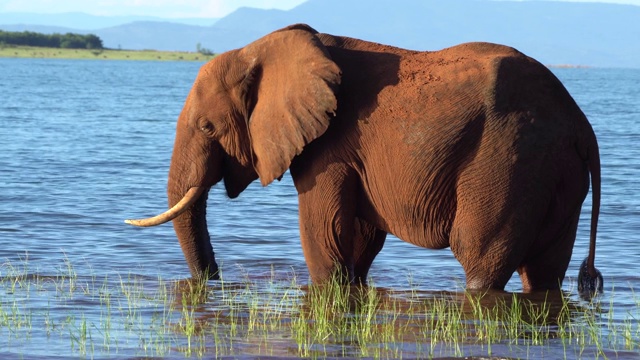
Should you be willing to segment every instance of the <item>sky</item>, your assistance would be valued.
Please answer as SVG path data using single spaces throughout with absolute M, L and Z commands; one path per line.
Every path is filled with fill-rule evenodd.
M 60 13 L 65 12 L 83 12 L 95 15 L 112 16 L 117 15 L 139 15 L 169 18 L 199 17 L 208 18 L 217 18 L 225 16 L 240 7 L 250 7 L 268 9 L 277 9 L 288 10 L 304 2 L 306 0 L 0 0 L 0 12 Z M 640 0 L 561 0 L 559 1 L 620 3 L 640 6 Z

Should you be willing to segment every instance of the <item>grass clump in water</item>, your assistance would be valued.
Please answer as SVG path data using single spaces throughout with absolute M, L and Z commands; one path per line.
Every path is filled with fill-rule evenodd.
M 468 356 L 563 357 L 610 357 L 618 352 L 640 355 L 639 336 L 640 300 L 634 296 L 636 306 L 619 309 L 600 298 L 591 303 L 580 302 L 575 294 L 560 292 L 533 295 L 485 292 L 428 292 L 411 283 L 408 290 L 385 289 L 374 286 L 346 286 L 337 278 L 321 286 L 300 284 L 295 273 L 272 273 L 256 278 L 245 274 L 236 281 L 225 280 L 216 282 L 170 281 L 129 274 L 103 277 L 79 275 L 67 259 L 54 276 L 32 271 L 26 259 L 20 264 L 0 264 L 0 348 L 27 356 L 47 354 L 50 350 L 93 358 L 100 354 L 130 356 L 186 357 L 194 358 L 244 355 L 318 358 L 347 356 L 380 358 Z

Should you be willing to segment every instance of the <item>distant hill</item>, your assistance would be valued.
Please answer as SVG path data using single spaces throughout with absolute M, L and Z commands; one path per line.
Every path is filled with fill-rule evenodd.
M 181 24 L 169 22 L 160 22 L 138 21 L 132 23 L 98 30 L 96 33 L 103 41 L 106 47 L 130 49 L 182 50 L 183 51 L 196 51 L 196 44 L 208 42 L 210 29 L 206 27 Z
M 204 26 L 212 26 L 218 19 L 216 18 L 185 18 L 167 19 L 149 16 L 99 16 L 78 12 L 56 13 L 51 13 L 47 14 L 41 13 L 9 12 L 5 13 L 0 13 L 0 24 L 9 25 L 26 24 L 90 30 L 94 30 L 109 27 L 118 26 L 137 21 L 169 21 L 182 24 Z
M 96 29 L 93 33 L 101 37 L 106 47 L 116 48 L 194 51 L 197 43 L 218 53 L 242 46 L 269 32 L 292 23 L 305 22 L 322 32 L 349 36 L 419 50 L 435 50 L 468 41 L 490 41 L 513 46 L 546 64 L 567 64 L 606 67 L 640 67 L 640 6 L 614 4 L 546 1 L 434 0 L 398 0 L 391 2 L 374 2 L 366 0 L 310 0 L 288 11 L 242 8 L 208 26 L 190 25 L 173 21 L 139 21 Z M 0 25 L 0 29 L 17 31 L 11 27 Z M 68 29 L 75 32 L 87 32 L 86 29 Z

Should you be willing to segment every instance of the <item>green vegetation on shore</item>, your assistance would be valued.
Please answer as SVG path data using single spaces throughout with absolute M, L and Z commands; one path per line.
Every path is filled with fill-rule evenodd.
M 0 58 L 44 58 L 77 59 L 126 60 L 154 60 L 183 61 L 207 61 L 215 56 L 211 50 L 204 48 L 198 43 L 196 47 L 198 52 L 180 52 L 176 51 L 136 50 L 108 49 L 103 47 L 101 39 L 95 35 L 83 35 L 70 33 L 64 34 L 44 34 L 33 32 L 9 32 L 0 30 Z
M 67 59 L 85 59 L 108 60 L 144 60 L 148 61 L 152 60 L 159 61 L 207 61 L 213 58 L 215 55 L 204 54 L 200 52 L 159 51 L 153 50 L 128 50 L 106 49 L 74 49 L 22 46 L 0 45 L 0 58 L 34 58 Z
M 34 46 L 58 48 L 83 49 L 102 49 L 103 45 L 102 40 L 97 36 L 93 34 L 87 34 L 87 35 L 71 33 L 62 34 L 58 33 L 50 34 L 46 34 L 28 31 L 18 32 L 13 32 L 0 30 L 0 44 L 20 46 Z

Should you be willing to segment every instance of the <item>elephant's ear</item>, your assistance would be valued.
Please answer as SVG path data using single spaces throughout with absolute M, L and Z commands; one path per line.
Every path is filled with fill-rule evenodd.
M 302 153 L 303 147 L 324 133 L 337 108 L 336 92 L 340 82 L 340 69 L 331 59 L 326 49 L 316 36 L 314 30 L 304 25 L 295 25 L 269 34 L 240 50 L 241 55 L 252 67 L 251 74 L 244 86 L 249 93 L 246 97 L 249 103 L 249 131 L 254 154 L 254 165 L 262 184 L 266 185 L 282 175 L 289 167 L 294 156 Z

